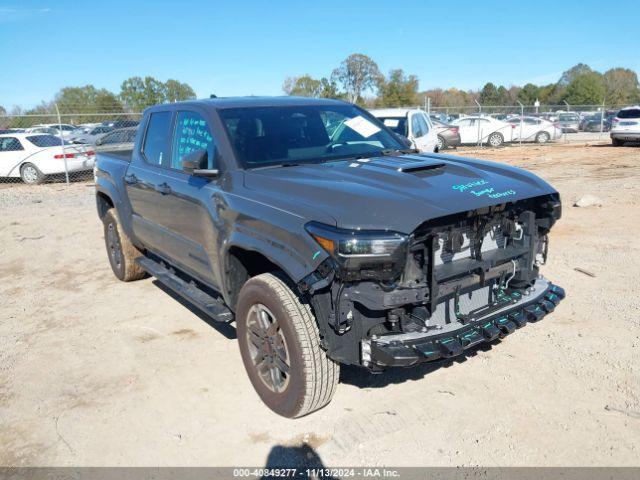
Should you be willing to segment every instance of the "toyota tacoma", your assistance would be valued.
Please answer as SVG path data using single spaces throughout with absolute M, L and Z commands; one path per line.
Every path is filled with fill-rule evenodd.
M 547 258 L 550 230 L 562 213 L 559 193 L 547 183 L 529 172 L 502 164 L 441 154 L 419 154 L 403 139 L 366 111 L 349 103 L 329 99 L 248 97 L 210 99 L 154 106 L 145 111 L 131 150 L 99 151 L 94 171 L 98 214 L 104 225 L 106 247 L 111 267 L 118 280 L 131 281 L 150 275 L 216 321 L 235 322 L 242 360 L 255 390 L 269 408 L 286 417 L 300 417 L 324 406 L 331 400 L 339 380 L 339 364 L 359 365 L 373 372 L 451 358 L 480 343 L 497 340 L 553 311 L 565 292 L 539 274 Z

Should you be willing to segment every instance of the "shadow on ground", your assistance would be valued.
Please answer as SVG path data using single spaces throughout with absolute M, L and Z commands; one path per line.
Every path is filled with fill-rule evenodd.
M 440 361 L 425 363 L 406 368 L 398 367 L 391 368 L 379 373 L 372 373 L 364 367 L 345 365 L 341 366 L 340 378 L 340 382 L 362 388 L 382 388 L 392 384 L 399 384 L 408 381 L 415 381 L 420 380 L 430 373 L 442 368 L 447 368 L 455 364 L 460 364 L 465 362 L 470 358 L 475 356 L 479 350 L 483 352 L 491 350 L 493 345 L 501 341 L 496 339 L 493 343 L 483 343 L 464 351 L 463 354 L 457 357 Z
M 307 443 L 304 443 L 300 446 L 285 446 L 279 445 L 273 446 L 268 455 L 266 464 L 264 468 L 268 470 L 261 478 L 266 479 L 281 478 L 276 469 L 296 469 L 295 478 L 301 478 L 305 479 L 314 478 L 334 479 L 334 477 L 322 474 L 331 472 L 311 472 L 307 470 L 319 470 L 327 468 L 323 463 L 318 453 Z M 271 469 L 276 470 L 271 473 Z
M 237 337 L 235 328 L 231 324 L 222 322 L 215 321 L 209 316 L 197 308 L 192 304 L 157 280 L 155 278 L 152 283 L 161 290 L 170 296 L 191 312 L 218 332 L 228 339 L 236 339 Z

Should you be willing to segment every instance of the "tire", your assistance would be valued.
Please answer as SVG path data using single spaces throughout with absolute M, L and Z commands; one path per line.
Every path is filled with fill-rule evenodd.
M 20 174 L 22 181 L 26 184 L 41 184 L 45 180 L 45 176 L 34 164 L 30 163 L 26 163 L 21 166 L 20 170 Z
M 142 279 L 146 276 L 146 272 L 134 261 L 143 255 L 131 242 L 127 235 L 122 231 L 115 208 L 110 208 L 103 217 L 105 244 L 110 264 L 114 274 L 119 280 L 126 282 Z
M 619 147 L 624 145 L 624 141 L 621 140 L 616 138 L 612 138 L 612 145 L 615 147 Z
M 447 146 L 445 139 L 442 136 L 438 135 L 437 138 L 437 145 L 438 151 L 441 151 L 448 147 Z
M 547 132 L 540 132 L 536 135 L 535 139 L 536 143 L 543 144 L 543 143 L 547 143 L 549 142 L 551 138 L 549 133 Z
M 239 293 L 236 314 L 238 338 L 241 355 L 251 383 L 263 402 L 274 412 L 287 418 L 297 418 L 322 408 L 331 401 L 339 380 L 339 365 L 329 358 L 320 346 L 320 338 L 315 318 L 307 304 L 303 303 L 280 277 L 267 273 L 248 279 Z
M 504 142 L 504 138 L 501 133 L 496 132 L 492 132 L 489 136 L 487 140 L 488 143 L 491 147 L 496 148 L 501 146 Z

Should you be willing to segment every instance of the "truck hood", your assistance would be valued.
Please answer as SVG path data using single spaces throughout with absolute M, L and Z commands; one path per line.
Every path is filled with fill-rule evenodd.
M 538 177 L 524 170 L 498 163 L 441 154 L 423 154 L 376 157 L 363 159 L 245 171 L 244 186 L 257 194 L 263 202 L 306 218 L 314 211 L 326 219 L 327 215 L 335 219 L 335 226 L 342 228 L 379 229 L 409 233 L 427 220 L 488 206 L 554 193 L 555 189 Z

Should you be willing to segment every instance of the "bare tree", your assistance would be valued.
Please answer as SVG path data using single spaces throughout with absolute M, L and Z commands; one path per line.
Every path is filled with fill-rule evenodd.
M 378 84 L 379 80 L 382 76 L 376 63 L 369 57 L 363 54 L 352 54 L 345 59 L 332 73 L 332 79 L 341 85 L 347 94 L 348 100 L 355 103 L 362 99 L 362 95 L 365 91 L 374 89 Z

